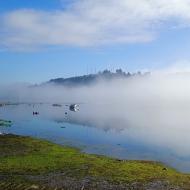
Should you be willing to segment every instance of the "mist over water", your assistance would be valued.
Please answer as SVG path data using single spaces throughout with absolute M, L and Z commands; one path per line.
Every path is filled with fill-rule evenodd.
M 4 87 L 0 94 L 1 99 L 18 102 L 30 102 L 55 103 L 66 103 L 64 104 L 77 103 L 80 105 L 80 112 L 69 114 L 68 118 L 65 118 L 64 111 L 60 111 L 60 109 L 44 110 L 44 115 L 45 115 L 53 120 L 74 123 L 106 131 L 115 131 L 116 134 L 122 133 L 126 139 L 131 139 L 139 144 L 150 145 L 154 150 L 162 148 L 170 154 L 179 157 L 188 164 L 190 163 L 190 137 L 189 139 L 190 130 L 190 74 L 164 74 L 145 76 L 137 76 L 126 79 L 119 79 L 107 82 L 103 81 L 99 81 L 94 85 L 69 88 L 53 85 L 43 85 L 35 87 L 28 87 L 28 85 L 24 85 Z

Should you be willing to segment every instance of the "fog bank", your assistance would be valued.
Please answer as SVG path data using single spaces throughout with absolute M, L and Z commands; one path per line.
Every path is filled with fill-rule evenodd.
M 2 100 L 21 102 L 33 102 L 56 103 L 76 103 L 80 104 L 80 111 L 77 113 L 69 116 L 70 121 L 107 130 L 115 130 L 120 131 L 125 130 L 126 138 L 129 136 L 137 140 L 141 143 L 145 143 L 153 145 L 156 147 L 164 147 L 181 156 L 190 156 L 190 140 L 189 136 L 190 130 L 190 74 L 186 74 L 163 74 L 141 77 L 138 76 L 127 79 L 118 79 L 110 82 L 100 81 L 93 85 L 67 88 L 62 86 L 50 85 L 43 85 L 35 87 L 29 87 L 26 85 L 17 85 L 1 88 L 0 96 Z M 56 119 L 64 119 L 64 112 L 50 112 L 49 114 Z

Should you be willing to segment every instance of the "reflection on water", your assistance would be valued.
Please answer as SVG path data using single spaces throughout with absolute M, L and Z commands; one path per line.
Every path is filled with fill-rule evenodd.
M 0 107 L 0 118 L 14 121 L 12 127 L 0 127 L 0 132 L 12 133 L 22 135 L 27 135 L 35 137 L 47 139 L 53 142 L 60 144 L 69 145 L 81 148 L 85 152 L 106 155 L 122 159 L 149 160 L 154 160 L 163 162 L 184 172 L 190 172 L 190 152 L 189 127 L 190 121 L 188 113 L 189 109 L 185 110 L 179 107 L 176 109 L 171 106 L 161 108 L 158 106 L 146 106 L 146 109 L 140 106 L 134 107 L 127 107 L 123 105 L 80 104 L 80 111 L 76 112 L 71 112 L 68 105 L 57 106 L 53 106 L 50 104 L 24 104 L 20 105 L 16 105 Z M 34 111 L 40 114 L 33 114 Z M 172 120 L 168 120 L 168 118 L 172 118 Z

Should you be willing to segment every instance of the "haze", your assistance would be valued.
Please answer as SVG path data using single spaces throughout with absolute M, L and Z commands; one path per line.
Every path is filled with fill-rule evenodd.
M 190 151 L 189 147 L 190 143 L 189 135 L 190 131 L 190 119 L 189 115 L 190 111 L 190 74 L 179 73 L 177 74 L 154 74 L 149 76 L 139 77 L 134 77 L 127 79 L 120 79 L 109 82 L 102 81 L 98 81 L 95 85 L 66 88 L 62 86 L 48 85 L 41 85 L 37 87 L 29 87 L 26 85 L 4 87 L 4 90 L 0 92 L 1 99 L 6 97 L 9 101 L 18 102 L 30 102 L 55 103 L 78 103 L 80 106 L 80 110 L 78 114 L 73 114 L 69 120 L 73 122 L 87 125 L 90 127 L 97 127 L 106 130 L 115 130 L 117 131 L 126 130 L 127 135 L 132 137 L 143 143 L 151 144 L 159 147 L 163 146 L 172 150 L 174 154 L 185 156 L 190 156 Z M 52 112 L 47 114 L 54 118 L 60 119 L 64 118 L 64 110 L 63 113 Z M 85 111 L 87 107 L 89 111 Z

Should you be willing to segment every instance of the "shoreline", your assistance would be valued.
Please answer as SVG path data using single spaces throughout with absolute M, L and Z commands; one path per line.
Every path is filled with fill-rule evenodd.
M 6 190 L 7 189 L 1 186 L 3 181 L 11 182 L 16 186 L 21 184 L 30 185 L 36 185 L 36 189 L 41 189 L 41 187 L 46 187 L 46 189 L 53 189 L 57 188 L 70 189 L 123 189 L 146 190 L 150 189 L 157 190 L 164 189 L 183 190 L 190 189 L 190 174 L 183 174 L 158 162 L 148 161 L 140 161 L 120 160 L 111 158 L 104 156 L 93 155 L 80 152 L 78 149 L 59 145 L 43 140 L 9 134 L 0 135 L 0 189 Z

